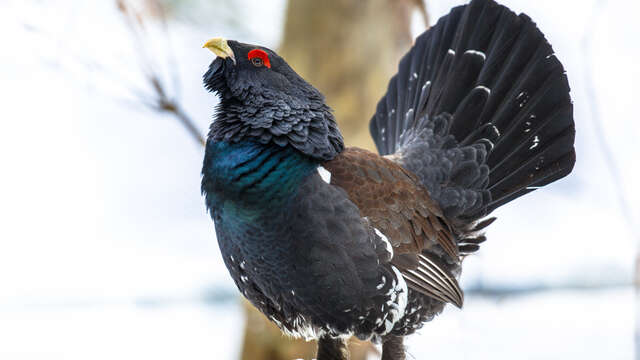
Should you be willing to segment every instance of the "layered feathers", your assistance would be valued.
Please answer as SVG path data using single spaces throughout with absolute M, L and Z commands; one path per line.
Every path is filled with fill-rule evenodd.
M 375 335 L 389 333 L 405 311 L 408 291 L 402 277 L 389 262 L 391 258 L 384 242 L 340 188 L 327 185 L 315 171 L 314 160 L 302 157 L 295 159 L 297 165 L 285 160 L 276 162 L 276 169 L 272 171 L 265 170 L 268 162 L 248 155 L 260 150 L 261 145 L 253 143 L 231 145 L 209 142 L 202 188 L 206 195 L 207 206 L 216 225 L 216 233 L 224 261 L 240 292 L 288 334 L 307 338 L 353 334 L 365 339 Z M 295 179 L 282 188 L 291 192 L 262 204 L 260 194 L 283 183 L 283 179 Z M 271 145 L 272 151 L 262 151 L 272 158 L 295 150 Z M 245 161 L 231 162 L 239 154 L 246 154 Z M 222 183 L 235 178 L 236 189 Z M 254 176 L 266 179 L 254 186 Z M 240 200 L 238 194 L 245 194 Z
M 419 177 L 422 183 L 443 208 L 447 216 L 463 225 L 491 213 L 496 208 L 524 194 L 567 175 L 575 162 L 573 143 L 575 134 L 568 82 L 562 66 L 555 56 L 551 46 L 527 15 L 517 16 L 507 8 L 492 1 L 476 0 L 467 6 L 455 7 L 449 15 L 440 19 L 436 25 L 417 39 L 413 48 L 400 62 L 398 74 L 390 81 L 387 93 L 380 101 L 376 113 L 370 123 L 371 134 L 381 155 L 395 154 L 394 159 Z
M 575 161 L 572 108 L 566 76 L 549 43 L 531 20 L 489 0 L 473 0 L 469 5 L 456 8 L 420 37 L 401 62 L 369 125 L 380 155 L 356 148 L 345 148 L 331 112 L 319 92 L 297 75 L 277 54 L 266 48 L 229 41 L 235 60 L 217 58 L 204 77 L 205 87 L 221 97 L 207 142 L 202 187 L 216 230 L 225 263 L 242 294 L 286 332 L 305 337 L 356 335 L 362 338 L 387 339 L 410 334 L 441 311 L 447 302 L 461 307 L 464 296 L 457 281 L 463 256 L 475 252 L 486 239 L 482 231 L 496 219 L 484 217 L 503 204 L 569 174 Z M 266 53 L 271 67 L 253 67 L 246 54 L 254 48 Z M 315 170 L 329 172 L 324 180 Z
M 215 112 L 215 120 L 210 126 L 209 138 L 218 141 L 234 142 L 245 141 L 257 141 L 263 144 L 275 144 L 279 146 L 292 146 L 305 155 L 322 160 L 331 159 L 344 148 L 343 140 L 331 111 L 324 101 L 324 96 L 292 70 L 284 60 L 271 50 L 230 40 L 228 44 L 234 50 L 236 62 L 229 58 L 216 58 L 202 78 L 208 91 L 216 92 L 222 99 Z M 270 59 L 270 67 L 255 68 L 248 59 L 248 54 L 254 47 L 264 51 Z
M 480 243 L 486 240 L 482 230 L 496 219 L 481 220 L 496 208 L 522 195 L 567 175 L 576 161 L 573 145 L 575 133 L 568 82 L 562 66 L 543 35 L 527 15 L 517 16 L 507 8 L 492 1 L 474 0 L 469 5 L 455 8 L 432 28 L 417 39 L 413 47 L 400 62 L 398 72 L 390 81 L 387 92 L 380 101 L 370 124 L 371 133 L 379 152 L 414 175 L 441 209 L 444 218 L 452 225 L 451 235 L 461 255 L 478 251 Z M 427 274 L 412 272 L 404 275 L 414 292 L 409 301 L 419 301 L 423 295 L 446 302 L 454 302 L 442 295 L 443 283 L 460 272 L 460 264 L 430 247 L 424 247 L 419 255 L 422 263 L 441 262 L 446 273 Z M 427 311 L 420 313 L 415 323 L 429 320 L 434 314 Z

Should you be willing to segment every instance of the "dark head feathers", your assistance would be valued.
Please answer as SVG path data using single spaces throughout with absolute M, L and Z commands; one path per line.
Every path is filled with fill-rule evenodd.
M 218 57 L 212 62 L 203 78 L 205 88 L 219 96 L 221 101 L 216 110 L 215 119 L 210 128 L 209 138 L 218 141 L 236 142 L 245 140 L 276 144 L 280 146 L 290 145 L 308 156 L 321 160 L 330 160 L 344 149 L 343 140 L 330 108 L 326 105 L 322 94 L 298 75 L 283 59 L 270 49 L 229 40 L 227 43 L 233 52 L 233 57 Z

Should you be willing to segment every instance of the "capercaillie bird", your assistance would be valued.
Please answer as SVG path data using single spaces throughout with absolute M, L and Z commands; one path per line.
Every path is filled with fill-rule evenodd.
M 457 7 L 419 37 L 401 61 L 369 124 L 379 155 L 359 148 L 345 148 L 334 118 L 321 93 L 299 76 L 278 54 L 264 47 L 215 38 L 204 44 L 217 55 L 204 76 L 204 87 L 221 98 L 208 136 L 202 174 L 202 191 L 215 228 L 223 259 L 240 292 L 288 335 L 319 339 L 318 360 L 347 358 L 344 340 L 348 335 L 383 342 L 383 359 L 404 359 L 403 339 L 442 311 L 447 302 L 461 308 L 464 296 L 457 281 L 463 258 L 479 249 L 484 229 L 496 219 L 488 216 L 495 209 L 523 195 L 569 174 L 575 164 L 573 111 L 566 74 L 547 40 L 528 16 L 517 14 L 491 0 L 474 0 L 468 5 Z

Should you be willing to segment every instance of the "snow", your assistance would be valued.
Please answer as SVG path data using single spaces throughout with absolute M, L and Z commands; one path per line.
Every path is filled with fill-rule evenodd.
M 409 359 L 449 358 L 453 360 L 474 358 L 491 359 L 633 359 L 632 329 L 633 291 L 629 288 L 613 288 L 599 291 L 564 291 L 494 299 L 473 295 L 467 296 L 463 310 L 448 305 L 445 311 L 407 340 Z M 236 301 L 210 305 L 194 301 L 174 303 L 150 305 L 128 303 L 108 303 L 71 306 L 19 306 L 0 309 L 0 358 L 18 360 L 47 359 L 52 360 L 99 359 L 213 359 L 226 360 L 237 359 L 241 343 L 240 335 L 243 324 L 242 307 Z
M 0 344 L 0 358 L 15 360 L 48 359 L 52 360 L 97 359 L 217 359 L 223 360 L 237 359 L 242 341 L 242 336 L 229 336 L 229 334 L 241 334 L 243 327 L 241 303 L 231 303 L 224 306 L 208 306 L 186 302 L 188 303 L 159 306 L 145 306 L 124 303 L 104 304 L 92 304 L 81 306 L 7 308 L 0 310 L 0 334 L 3 340 Z
M 408 359 L 433 359 L 446 358 L 451 360 L 476 358 L 483 359 L 633 359 L 633 319 L 629 314 L 633 312 L 633 293 L 631 288 L 599 291 L 563 291 L 551 293 L 541 293 L 524 297 L 515 297 L 498 300 L 489 299 L 476 296 L 467 296 L 463 310 L 448 306 L 442 314 L 419 330 L 419 334 L 408 338 Z

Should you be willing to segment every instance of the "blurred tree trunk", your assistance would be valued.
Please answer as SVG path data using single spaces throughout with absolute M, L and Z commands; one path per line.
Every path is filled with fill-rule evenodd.
M 334 109 L 337 120 L 347 145 L 375 149 L 368 130 L 368 122 L 375 110 L 377 102 L 386 90 L 387 83 L 396 71 L 399 59 L 409 48 L 412 42 L 410 30 L 411 16 L 416 9 L 420 11 L 427 26 L 428 19 L 422 0 L 290 0 L 288 4 L 283 39 L 279 53 L 299 74 L 322 92 L 326 97 L 327 103 Z M 247 303 L 247 319 L 242 356 L 242 360 L 273 360 L 310 359 L 315 357 L 316 343 L 290 339 L 283 336 L 279 330 L 260 313 Z M 352 360 L 365 360 L 368 354 L 377 352 L 371 344 L 353 338 L 349 344 Z
M 372 149 L 373 143 L 368 132 L 367 122 L 373 114 L 378 100 L 384 93 L 390 77 L 396 72 L 398 60 L 409 48 L 412 42 L 410 26 L 412 12 L 421 1 L 411 0 L 332 0 L 326 1 L 297 0 L 289 1 L 282 45 L 279 52 L 295 70 L 324 94 L 328 103 L 333 109 L 347 144 Z

